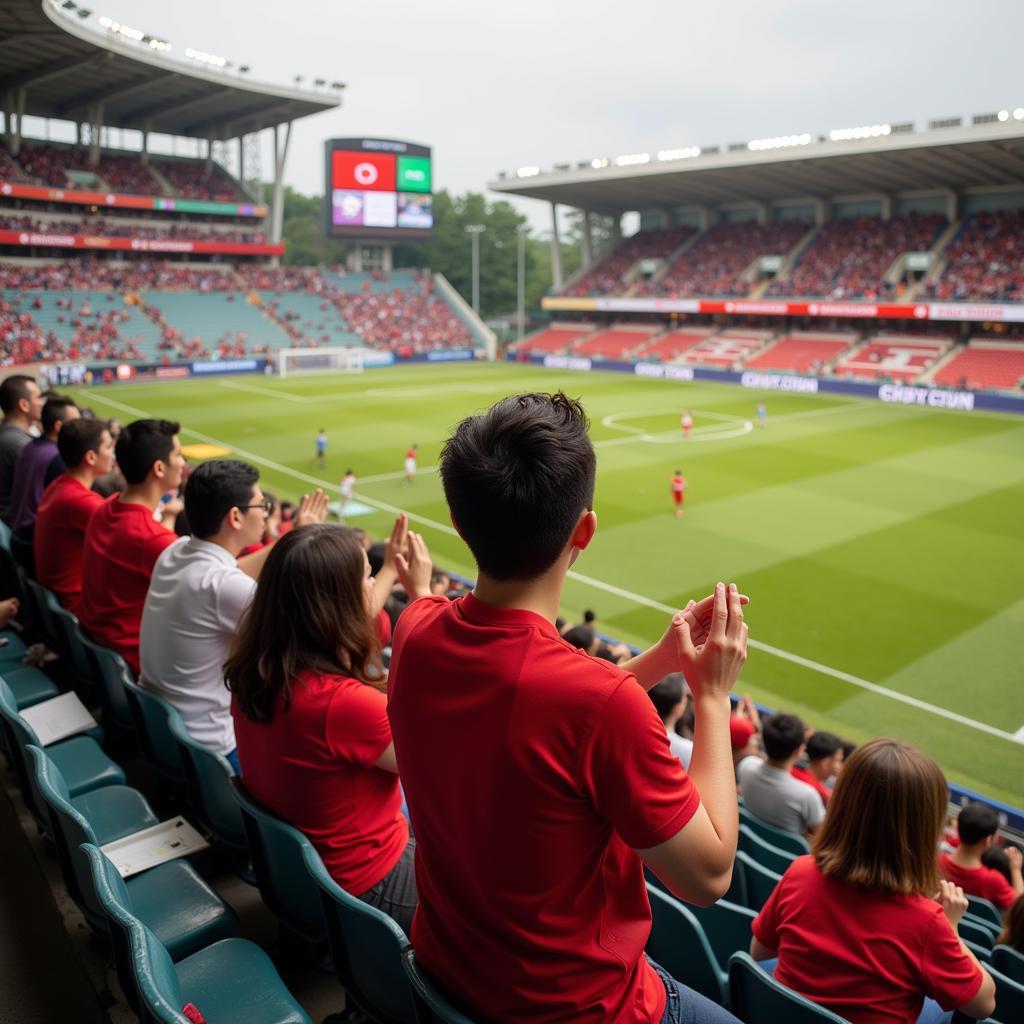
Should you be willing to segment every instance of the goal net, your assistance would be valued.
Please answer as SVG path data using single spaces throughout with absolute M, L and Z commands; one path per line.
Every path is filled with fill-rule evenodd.
M 277 375 L 283 378 L 297 375 L 315 373 L 358 373 L 364 370 L 364 349 L 360 348 L 300 348 L 280 349 L 275 355 Z

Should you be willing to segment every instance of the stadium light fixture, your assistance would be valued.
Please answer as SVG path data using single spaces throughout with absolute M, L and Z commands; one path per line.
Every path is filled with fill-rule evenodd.
M 521 167 L 516 170 L 516 176 L 520 178 L 532 177 L 540 174 L 541 170 L 539 166 L 524 166 L 526 167 Z
M 77 8 L 77 4 L 72 0 L 65 0 L 61 5 L 62 9 L 72 11 Z
M 102 16 L 98 19 L 100 25 L 111 33 L 131 41 L 138 42 L 142 41 L 146 34 L 142 31 L 123 24 L 106 16 Z
M 774 137 L 753 140 L 747 143 L 747 149 L 751 151 L 761 151 L 806 146 L 812 141 L 812 136 L 806 132 L 802 134 Z
M 189 47 L 185 49 L 185 56 L 198 62 L 203 63 L 219 68 L 224 68 L 228 63 L 226 58 Z
M 239 65 L 237 70 L 239 74 L 244 74 L 248 73 L 251 69 L 249 65 L 243 64 L 244 65 Z
M 89 18 L 92 14 L 92 10 L 84 7 L 79 7 L 76 11 L 79 18 L 84 19 Z
M 595 169 L 602 169 L 607 168 L 610 164 L 609 158 L 605 157 L 595 157 L 590 161 L 590 166 Z
M 1006 122 L 1010 117 L 1009 111 L 1004 109 L 999 111 L 997 115 L 998 121 L 1002 122 Z
M 1019 120 L 1024 120 L 1024 107 L 1019 107 L 1014 109 L 1013 113 L 1014 119 Z
M 828 137 L 833 141 L 847 141 L 882 137 L 890 135 L 893 128 L 888 124 L 876 124 L 874 125 L 831 130 Z
M 325 78 L 315 78 L 314 83 L 315 87 L 321 88 L 325 87 L 327 83 Z
M 331 89 L 340 91 L 346 89 L 346 84 L 342 82 L 338 81 L 333 81 L 331 84 Z
M 683 148 L 663 150 L 658 152 L 657 157 L 658 161 L 672 161 L 684 159 L 694 158 L 700 155 L 701 151 L 700 147 L 687 147 Z
M 615 157 L 615 165 L 619 167 L 647 164 L 651 161 L 651 156 L 647 153 L 639 153 L 635 154 L 628 154 Z

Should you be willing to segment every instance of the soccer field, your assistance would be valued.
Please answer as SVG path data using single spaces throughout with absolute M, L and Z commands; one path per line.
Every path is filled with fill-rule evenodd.
M 618 374 L 580 374 L 514 365 L 424 366 L 370 370 L 358 376 L 242 377 L 177 383 L 143 383 L 82 390 L 78 397 L 102 416 L 162 416 L 183 422 L 182 443 L 217 443 L 260 466 L 264 488 L 292 499 L 319 483 L 337 496 L 338 480 L 350 465 L 358 476 L 357 497 L 374 511 L 352 521 L 383 537 L 396 511 L 407 511 L 441 566 L 471 577 L 473 564 L 451 526 L 435 466 L 441 446 L 457 419 L 515 391 L 563 389 L 585 401 L 598 454 L 598 534 L 567 582 L 562 609 L 571 621 L 592 607 L 604 632 L 641 645 L 659 636 L 672 609 L 709 592 L 716 580 L 736 581 L 749 596 L 750 655 L 738 689 L 856 741 L 888 734 L 917 743 L 938 758 L 952 780 L 1017 805 L 1024 804 L 1024 541 L 1024 419 L 1002 414 L 949 412 L 833 396 L 765 394 L 724 385 L 646 380 Z M 675 519 L 668 484 L 677 467 L 689 480 L 685 519 Z M 412 486 L 402 480 L 403 454 L 413 442 L 420 444 L 420 472 Z M 326 470 L 316 467 L 314 438 L 321 425 L 329 434 Z M 684 441 L 678 423 L 684 408 L 693 412 L 694 434 Z M 759 429 L 754 408 L 760 398 L 768 405 L 767 427 Z

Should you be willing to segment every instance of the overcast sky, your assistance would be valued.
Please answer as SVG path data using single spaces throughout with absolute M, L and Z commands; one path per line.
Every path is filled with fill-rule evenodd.
M 389 0 L 251 0 L 247 4 L 190 0 L 96 0 L 93 17 L 104 14 L 171 41 L 178 56 L 189 46 L 252 65 L 251 78 L 289 84 L 297 74 L 347 82 L 342 109 L 295 123 L 286 181 L 304 193 L 322 193 L 322 141 L 329 137 L 365 135 L 403 139 L 433 145 L 435 189 L 484 191 L 498 170 L 686 146 L 721 144 L 753 138 L 883 122 L 924 121 L 1024 105 L 1021 46 L 1024 35 L 1024 2 L 1017 0 L 863 0 L 856 4 L 827 0 L 752 0 L 699 4 L 682 0 L 518 0 L 497 5 L 478 0 L 394 3 Z M 526 199 L 521 207 L 539 227 L 548 225 L 546 207 Z

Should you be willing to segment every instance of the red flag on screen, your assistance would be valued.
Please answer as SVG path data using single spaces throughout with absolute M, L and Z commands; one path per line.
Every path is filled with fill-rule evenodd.
M 332 188 L 340 189 L 376 191 L 396 191 L 396 159 L 393 155 L 379 154 L 372 155 L 358 152 L 334 151 L 332 155 Z

